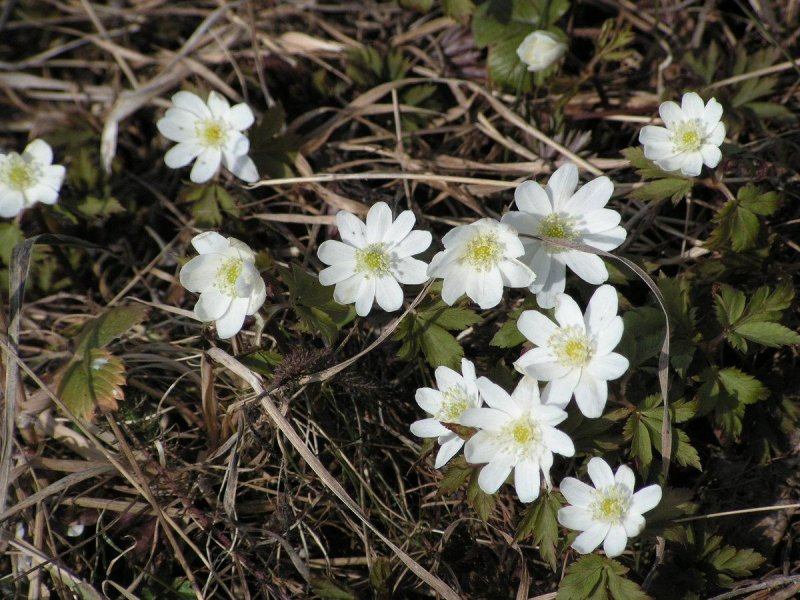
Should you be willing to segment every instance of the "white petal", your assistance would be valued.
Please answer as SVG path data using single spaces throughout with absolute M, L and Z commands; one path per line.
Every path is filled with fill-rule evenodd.
M 700 120 L 703 119 L 705 111 L 705 104 L 700 96 L 693 92 L 688 92 L 683 95 L 682 100 L 681 107 L 685 115 L 690 119 L 696 119 Z
M 363 278 L 360 282 L 356 298 L 355 306 L 357 315 L 363 317 L 368 315 L 372 308 L 376 293 L 376 278 Z
M 622 485 L 632 492 L 635 486 L 635 476 L 631 468 L 625 465 L 620 465 L 615 474 L 615 480 L 617 483 Z
M 614 476 L 614 474 L 606 461 L 599 457 L 594 457 L 588 462 L 587 470 L 594 486 L 597 490 L 601 490 L 607 487 L 612 486 L 616 483 Z
M 555 311 L 554 315 L 558 323 L 562 327 L 567 327 L 574 326 L 578 327 L 581 331 L 585 331 L 584 317 L 579 307 L 573 298 L 566 294 L 560 294 L 556 301 Z
M 201 292 L 208 288 L 212 287 L 216 278 L 216 274 L 220 267 L 221 257 L 217 255 L 200 255 L 193 258 L 182 267 L 180 271 L 179 278 L 181 285 L 191 292 Z
M 497 264 L 501 275 L 503 285 L 510 287 L 527 287 L 533 281 L 534 276 L 531 270 L 518 260 L 505 260 Z
M 503 291 L 503 282 L 500 274 L 497 269 L 490 269 L 492 270 L 472 272 L 466 282 L 466 294 L 483 309 L 491 308 L 498 305 L 502 299 Z
M 190 180 L 195 183 L 203 183 L 209 180 L 215 175 L 219 168 L 221 160 L 221 151 L 216 148 L 206 148 L 198 156 L 190 173 Z
M 245 155 L 249 152 L 250 144 L 249 139 L 239 132 L 233 131 L 228 131 L 227 140 L 222 149 L 226 167 L 227 169 L 229 164 L 234 164 L 236 158 Z
M 384 241 L 386 234 L 392 223 L 392 212 L 388 205 L 384 202 L 376 202 L 370 209 L 367 215 L 366 222 L 366 240 L 368 244 Z
M 508 393 L 502 388 L 485 377 L 480 377 L 477 381 L 477 386 L 484 401 L 491 407 L 497 409 L 514 417 L 520 417 L 521 411 L 517 403 L 513 401 Z M 487 410 L 485 409 L 474 409 L 477 410 Z
M 538 231 L 540 222 L 539 216 L 534 216 L 525 212 L 515 211 L 511 211 L 504 214 L 501 219 L 501 223 L 510 226 L 520 234 L 536 235 Z M 524 245 L 539 244 L 536 240 L 526 237 L 519 236 Z
M 452 437 L 442 444 L 441 445 L 436 457 L 434 467 L 438 469 L 445 465 L 451 458 L 457 454 L 464 444 L 464 440 L 456 435 L 451 433 Z
M 655 161 L 667 160 L 678 155 L 674 142 L 671 141 L 666 143 L 653 143 L 649 144 L 644 147 L 644 157 L 650 160 Z
M 660 159 L 654 161 L 659 167 L 665 171 L 670 172 L 680 169 L 682 170 L 683 166 L 687 159 L 687 153 L 680 153 L 673 156 Z
M 446 366 L 438 366 L 435 371 L 435 376 L 437 387 L 441 390 L 445 390 L 451 387 L 463 387 L 464 380 L 461 374 Z
M 501 455 L 496 457 L 489 463 L 481 469 L 478 479 L 479 486 L 486 494 L 492 494 L 497 491 L 507 478 L 511 472 L 513 465 L 513 459 L 506 455 Z
M 581 369 L 572 368 L 566 375 L 549 382 L 545 387 L 542 393 L 542 402 L 560 407 L 565 407 L 569 402 L 577 385 L 581 375 Z
M 336 264 L 322 270 L 319 274 L 319 281 L 321 285 L 326 286 L 338 284 L 355 275 L 356 271 L 356 265 L 355 261 L 349 261 Z
M 586 330 L 589 335 L 598 335 L 603 332 L 613 320 L 617 318 L 618 306 L 618 297 L 616 289 L 610 285 L 601 285 L 594 293 L 588 303 L 584 319 Z
M 712 144 L 718 146 L 724 141 L 726 129 L 724 123 L 718 123 L 714 128 L 708 135 L 705 141 L 708 144 Z
M 391 276 L 384 276 L 376 279 L 375 298 L 379 306 L 386 312 L 393 312 L 402 307 L 404 296 L 401 288 L 397 281 Z
M 617 353 L 611 353 L 604 356 L 597 356 L 593 358 L 587 368 L 587 371 L 594 377 L 600 380 L 609 381 L 614 380 L 622 376 L 627 370 L 629 366 L 629 362 L 627 358 Z
M 41 139 L 35 139 L 26 146 L 23 152 L 23 156 L 27 155 L 33 158 L 35 162 L 42 166 L 52 165 L 53 155 L 52 149 L 48 143 Z
M 716 126 L 719 122 L 723 114 L 723 107 L 715 98 L 711 98 L 704 107 L 702 119 L 707 129 L 709 129 Z
M 31 204 L 38 202 L 46 204 L 54 204 L 58 197 L 58 191 L 49 186 L 38 184 L 30 188 L 23 193 L 29 198 Z
M 581 233 L 595 233 L 604 232 L 612 229 L 618 226 L 621 220 L 621 215 L 616 211 L 605 208 L 601 208 L 584 214 L 580 227 Z
M 199 254 L 222 253 L 229 247 L 229 243 L 227 239 L 215 231 L 206 231 L 194 236 L 191 241 L 192 245 Z
M 666 144 L 673 145 L 671 131 L 663 127 L 649 125 L 642 128 L 639 135 L 639 142 L 644 145 L 661 144 Z
M 234 129 L 239 131 L 243 131 L 249 128 L 253 124 L 255 119 L 252 110 L 246 103 L 240 103 L 231 107 L 227 120 Z
M 592 526 L 576 537 L 572 545 L 575 550 L 582 554 L 587 554 L 593 552 L 603 541 L 610 529 L 610 524 L 602 523 L 594 523 Z
M 216 320 L 217 335 L 221 339 L 227 339 L 234 336 L 241 330 L 246 314 L 248 303 L 248 298 L 235 298 L 232 302 L 226 313 L 221 318 Z
M 432 388 L 424 387 L 426 388 L 418 388 L 415 394 L 415 399 L 418 405 L 429 414 L 436 414 L 441 407 L 442 401 L 442 396 L 441 392 Z
M 686 120 L 683 110 L 674 101 L 668 101 L 661 104 L 659 108 L 659 113 L 667 128 L 671 130 L 675 128 L 676 125 L 682 121 Z
M 553 211 L 557 212 L 561 211 L 573 194 L 579 182 L 577 167 L 572 163 L 565 163 L 554 172 L 548 181 L 547 188 L 552 199 Z
M 595 500 L 597 493 L 594 488 L 575 478 L 569 477 L 565 477 L 559 485 L 559 490 L 564 496 L 568 503 L 578 508 L 588 508 Z M 566 526 L 577 529 L 568 525 Z
M 200 118 L 206 119 L 212 116 L 205 102 L 198 96 L 188 91 L 180 91 L 172 96 L 172 101 L 175 106 L 191 113 Z
M 193 160 L 202 152 L 202 148 L 198 145 L 193 143 L 185 143 L 181 142 L 171 148 L 165 155 L 164 159 L 167 166 L 174 169 L 182 168 L 187 165 Z
M 319 247 L 317 253 L 320 260 L 327 265 L 335 265 L 340 263 L 351 262 L 355 262 L 355 247 L 336 240 L 325 240 Z
M 227 120 L 230 110 L 230 105 L 227 99 L 217 92 L 212 90 L 209 94 L 207 105 L 213 117 Z
M 537 285 L 537 282 L 541 282 L 540 291 L 544 288 L 550 277 L 551 268 L 554 266 L 554 261 L 546 245 L 536 242 L 534 251 L 528 263 L 536 276 L 532 284 L 532 288 Z M 564 267 L 561 263 L 555 262 L 555 270 L 561 269 L 564 272 Z M 566 273 L 562 272 L 562 279 Z M 559 293 L 564 290 L 562 288 L 558 293 Z
M 170 140 L 178 142 L 190 142 L 196 140 L 197 136 L 197 132 L 195 127 L 197 119 L 190 113 L 182 109 L 171 108 L 167 111 L 165 116 L 157 121 L 156 126 L 160 133 Z
M 602 260 L 599 256 L 578 251 L 570 250 L 564 253 L 564 259 L 568 267 L 579 277 L 588 283 L 595 285 L 603 284 L 608 278 L 608 272 Z
M 641 514 L 655 508 L 661 500 L 662 496 L 662 489 L 657 483 L 644 488 L 633 494 L 631 506 L 631 511 Z
M 514 197 L 516 206 L 522 211 L 539 217 L 543 217 L 553 212 L 551 201 L 545 190 L 537 183 L 532 181 L 525 181 L 516 188 Z
M 254 315 L 263 305 L 266 299 L 266 287 L 263 280 L 260 276 L 256 281 L 253 291 L 248 298 L 248 304 L 246 312 L 246 315 Z
M 237 177 L 247 183 L 255 183 L 259 178 L 257 167 L 251 158 L 247 154 L 234 157 L 226 156 L 226 168 Z
M 539 496 L 541 484 L 540 479 L 538 462 L 531 460 L 522 460 L 514 467 L 514 486 L 521 503 L 528 503 L 533 501 Z
M 343 305 L 354 303 L 358 297 L 364 277 L 361 273 L 357 273 L 352 276 L 342 280 L 336 284 L 333 295 L 336 302 Z M 335 276 L 332 273 L 331 277 Z
M 570 529 L 580 531 L 584 531 L 590 528 L 594 522 L 589 511 L 584 508 L 576 506 L 566 506 L 558 510 L 558 522 L 563 526 Z M 560 486 L 563 486 L 563 480 Z
M 510 397 L 517 405 L 521 413 L 529 413 L 532 411 L 542 411 L 541 406 L 539 388 L 539 382 L 534 378 L 527 376 L 523 376 L 514 389 Z
M 443 279 L 442 291 L 441 295 L 445 303 L 452 306 L 466 291 L 466 285 L 468 277 L 460 269 L 450 273 Z M 433 261 L 428 270 L 428 274 L 433 276 L 432 269 Z
M 641 515 L 633 513 L 628 513 L 623 520 L 622 525 L 628 538 L 630 538 L 638 536 L 644 528 L 646 523 L 645 519 Z
M 393 276 L 401 283 L 411 285 L 420 284 L 426 282 L 429 278 L 427 273 L 428 269 L 428 264 L 419 260 L 411 258 L 404 258 L 391 265 L 390 269 Z
M 616 248 L 625 241 L 628 232 L 622 227 L 616 227 L 612 229 L 601 233 L 582 234 L 582 241 L 586 244 L 595 248 L 606 251 L 610 251 Z
M 6 188 L 6 186 L 0 186 L 0 217 L 5 218 L 15 217 L 23 208 L 24 204 L 24 197 L 20 192 Z
M 681 171 L 684 175 L 691 176 L 697 176 L 701 174 L 703 163 L 703 157 L 699 150 L 694 152 L 689 152 L 684 154 L 684 159 L 683 164 L 681 167 Z
M 438 437 L 451 432 L 436 419 L 432 418 L 427 418 L 425 419 L 419 420 L 411 424 L 410 429 L 411 433 L 417 437 L 428 438 Z
M 214 321 L 223 317 L 230 308 L 233 300 L 230 296 L 220 293 L 216 287 L 210 287 L 201 293 L 199 298 L 194 308 L 195 314 L 199 321 L 207 322 Z
M 393 245 L 406 237 L 412 230 L 416 220 L 412 210 L 407 210 L 400 213 L 396 219 L 391 223 L 381 241 L 388 243 Z M 420 253 L 422 250 L 418 250 Z
M 540 348 L 535 348 L 528 351 L 514 363 L 515 368 L 526 375 L 539 381 L 556 381 L 568 376 L 574 369 L 551 359 L 549 362 L 537 362 L 541 357 L 536 355 L 532 358 L 525 360 L 527 356 Z M 544 393 L 541 398 L 541 403 L 553 403 L 552 399 L 546 397 Z M 570 395 L 566 397 L 563 403 L 555 403 L 560 406 L 566 406 L 571 395 L 570 389 Z
M 722 155 L 720 150 L 717 146 L 710 144 L 704 144 L 700 150 L 704 164 L 710 168 L 713 168 L 717 166 L 721 160 Z
M 601 416 L 607 400 L 608 388 L 606 381 L 598 378 L 584 369 L 578 382 L 574 390 L 575 399 L 578 406 L 583 415 L 589 418 L 597 418 Z
M 567 457 L 574 456 L 575 452 L 574 444 L 571 438 L 565 433 L 552 427 L 548 427 L 543 429 L 543 439 L 549 449 L 553 452 Z M 566 419 L 566 413 L 563 413 Z
M 430 232 L 418 230 L 410 233 L 399 242 L 392 247 L 392 253 L 398 258 L 404 258 L 418 254 L 428 249 L 432 241 L 432 236 Z
M 603 356 L 608 354 L 617 346 L 621 339 L 624 329 L 624 323 L 621 317 L 618 316 L 611 319 L 604 329 L 597 333 L 595 337 L 596 341 L 595 354 L 598 357 Z
M 532 310 L 526 310 L 520 316 L 517 322 L 517 328 L 526 338 L 538 346 L 543 347 L 548 347 L 550 338 L 559 331 L 558 326 L 550 319 L 538 311 Z
M 608 177 L 600 176 L 582 186 L 560 209 L 574 215 L 583 215 L 602 208 L 609 202 L 614 190 L 614 185 Z
M 611 526 L 611 527 L 605 538 L 603 548 L 607 556 L 611 558 L 621 555 L 624 551 L 627 544 L 627 536 L 624 527 L 620 524 L 616 524 Z
M 479 431 L 466 442 L 464 450 L 465 459 L 472 464 L 482 464 L 489 463 L 497 455 L 498 451 L 495 435 L 486 431 Z
M 364 248 L 367 244 L 365 234 L 365 226 L 363 222 L 354 215 L 345 211 L 339 211 L 336 215 L 336 221 L 340 236 L 344 242 L 357 248 Z

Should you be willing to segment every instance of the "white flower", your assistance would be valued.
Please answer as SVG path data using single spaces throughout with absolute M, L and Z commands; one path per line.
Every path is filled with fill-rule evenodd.
M 566 266 L 588 283 L 599 285 L 608 279 L 608 272 L 601 258 L 596 255 L 543 242 L 526 236 L 534 235 L 581 243 L 602 250 L 609 251 L 617 247 L 625 240 L 626 232 L 619 224 L 621 218 L 619 213 L 605 207 L 613 192 L 613 184 L 607 176 L 599 177 L 585 184 L 576 192 L 578 181 L 578 170 L 574 164 L 566 163 L 555 171 L 544 188 L 534 181 L 525 181 L 515 190 L 515 202 L 520 211 L 511 211 L 502 216 L 502 222 L 513 226 L 520 234 L 525 253 L 521 260 L 531 268 L 536 275 L 536 279 L 529 287 L 535 293 L 538 304 L 543 308 L 553 308 L 557 295 L 565 291 Z
M 22 210 L 39 202 L 52 205 L 56 202 L 66 171 L 62 165 L 52 165 L 53 153 L 51 148 L 44 140 L 36 139 L 28 144 L 21 155 L 15 152 L 0 155 L 0 217 L 14 217 Z
M 533 281 L 534 273 L 516 258 L 524 254 L 524 248 L 514 229 L 491 218 L 484 218 L 474 223 L 456 227 L 447 233 L 442 240 L 445 250 L 436 254 L 428 267 L 428 276 L 436 278 L 443 278 L 442 299 L 452 306 L 464 292 L 483 309 L 495 307 L 502 299 L 503 286 L 516 287 L 526 287 Z
M 544 403 L 565 408 L 573 394 L 580 410 L 586 417 L 595 418 L 601 416 L 608 394 L 607 381 L 618 378 L 628 369 L 629 361 L 621 355 L 611 352 L 620 341 L 624 327 L 622 318 L 617 315 L 618 302 L 615 288 L 605 284 L 597 289 L 590 300 L 584 317 L 577 304 L 570 296 L 561 293 L 556 302 L 555 315 L 558 325 L 537 311 L 524 311 L 518 321 L 518 329 L 529 340 L 538 346 L 523 354 L 514 364 L 518 370 L 539 380 L 548 381 L 541 396 Z
M 349 304 L 355 302 L 356 313 L 362 317 L 368 315 L 375 300 L 382 309 L 388 312 L 397 311 L 402 305 L 404 296 L 400 284 L 421 284 L 428 280 L 426 263 L 410 257 L 426 250 L 433 240 L 430 231 L 412 230 L 416 219 L 410 210 L 403 211 L 393 222 L 391 210 L 385 202 L 378 202 L 369 209 L 365 223 L 352 214 L 342 210 L 336 214 L 336 223 L 343 242 L 333 240 L 323 241 L 318 250 L 318 256 L 322 262 L 330 266 L 319 273 L 319 280 L 322 285 L 335 285 L 334 298 L 339 304 Z
M 435 461 L 435 468 L 441 468 L 464 446 L 464 440 L 454 432 L 446 428 L 443 423 L 458 423 L 463 412 L 470 408 L 479 408 L 482 403 L 476 383 L 475 367 L 471 361 L 461 358 L 461 375 L 446 366 L 439 366 L 435 372 L 436 384 L 439 389 L 421 388 L 416 391 L 416 403 L 433 417 L 415 421 L 410 428 L 415 436 L 427 438 L 437 437 L 440 448 Z
M 255 265 L 255 254 L 246 244 L 234 238 L 225 238 L 218 233 L 209 231 L 195 236 L 191 243 L 200 254 L 184 265 L 180 272 L 180 282 L 189 291 L 201 293 L 194 309 L 197 319 L 204 322 L 216 321 L 217 335 L 223 339 L 230 338 L 240 331 L 246 315 L 254 315 L 264 302 L 266 297 L 265 285 Z
M 527 70 L 533 72 L 545 70 L 553 64 L 565 54 L 567 47 L 556 35 L 548 31 L 541 30 L 537 30 L 526 36 L 516 51 L 521 61 L 527 65 Z
M 602 458 L 594 457 L 589 461 L 588 472 L 593 484 L 593 488 L 575 478 L 567 477 L 562 480 L 558 488 L 571 506 L 562 507 L 558 513 L 558 521 L 562 526 L 582 532 L 572 544 L 573 548 L 583 554 L 590 553 L 602 543 L 606 556 L 615 557 L 623 553 L 629 537 L 635 537 L 644 529 L 645 520 L 641 514 L 654 508 L 661 501 L 662 491 L 658 484 L 647 486 L 634 494 L 635 478 L 633 470 L 622 464 L 614 474 L 609 466 Z
M 663 102 L 659 108 L 659 113 L 666 127 L 652 126 L 643 126 L 638 139 L 644 146 L 644 155 L 665 171 L 674 171 L 680 169 L 683 174 L 689 176 L 700 175 L 703 164 L 711 168 L 717 167 L 721 159 L 720 145 L 725 138 L 725 126 L 720 121 L 723 111 L 722 105 L 713 98 L 704 105 L 702 98 L 693 91 L 683 95 L 681 106 L 671 101 Z
M 540 404 L 538 382 L 530 378 L 523 378 L 511 395 L 485 377 L 481 377 L 476 382 L 482 397 L 490 408 L 470 408 L 463 413 L 460 421 L 462 425 L 480 428 L 467 442 L 465 448 L 465 457 L 468 462 L 476 464 L 487 463 L 481 470 L 477 482 L 484 493 L 493 494 L 514 470 L 514 486 L 521 502 L 531 502 L 538 497 L 540 490 L 540 469 L 543 475 L 546 486 L 551 487 L 549 472 L 553 462 L 553 452 L 569 457 L 574 454 L 574 445 L 569 436 L 554 427 L 568 417 L 559 407 Z
M 241 132 L 249 128 L 254 122 L 254 115 L 247 103 L 240 103 L 231 107 L 227 99 L 215 91 L 210 92 L 207 103 L 191 92 L 181 90 L 172 97 L 173 107 L 169 108 L 164 117 L 157 122 L 157 128 L 167 138 L 178 143 L 165 154 L 166 165 L 175 169 L 183 167 L 196 160 L 189 176 L 192 182 L 203 183 L 214 177 L 219 168 L 220 162 L 237 177 L 249 183 L 255 182 L 258 178 L 256 166 L 248 156 L 249 140 Z

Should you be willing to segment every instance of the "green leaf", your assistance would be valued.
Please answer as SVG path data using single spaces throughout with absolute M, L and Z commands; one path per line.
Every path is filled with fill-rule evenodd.
M 764 192 L 757 186 L 751 184 L 747 184 L 740 189 L 737 194 L 737 199 L 742 207 L 756 214 L 766 216 L 770 216 L 778 209 L 780 202 L 780 197 L 775 191 Z
M 424 13 L 428 13 L 431 9 L 433 5 L 433 0 L 399 0 L 400 7 L 401 6 Z
M 432 367 L 447 366 L 455 370 L 459 368 L 461 359 L 464 355 L 463 349 L 454 336 L 438 325 L 429 322 L 421 327 L 421 347 L 427 361 Z
M 475 469 L 467 489 L 467 500 L 481 520 L 487 522 L 496 504 L 496 499 L 495 495 L 491 495 L 486 493 L 481 490 L 478 484 L 478 477 L 479 469 Z
M 416 313 L 409 314 L 401 323 L 392 339 L 402 340 L 403 344 L 397 354 L 403 360 L 414 360 L 421 350 L 429 364 L 434 367 L 443 365 L 458 370 L 464 351 L 454 336 L 447 331 L 448 329 L 461 331 L 479 322 L 482 318 L 470 309 L 459 307 L 449 307 L 438 297 L 424 304 Z
M 769 395 L 769 391 L 760 381 L 733 367 L 722 369 L 710 367 L 700 375 L 700 379 L 703 383 L 697 391 L 698 415 L 713 413 L 716 423 L 728 434 L 736 438 L 741 434 L 743 417 L 747 405 L 766 399 Z
M 629 570 L 617 561 L 590 553 L 570 565 L 566 570 L 566 575 L 561 583 L 555 600 L 585 600 L 590 599 L 605 600 L 609 599 L 620 600 L 647 600 L 651 598 L 641 590 L 640 586 L 624 577 Z
M 438 493 L 441 495 L 453 493 L 462 487 L 462 486 L 473 473 L 476 469 L 467 463 L 462 454 L 448 462 L 442 478 L 439 483 Z
M 727 392 L 738 399 L 742 404 L 751 404 L 766 399 L 769 395 L 769 391 L 760 381 L 736 368 L 731 367 L 719 370 L 717 374 L 719 381 Z
M 774 119 L 782 121 L 796 121 L 798 116 L 785 106 L 774 102 L 748 102 L 745 106 L 759 117 L 763 119 Z
M 683 198 L 691 191 L 692 185 L 692 181 L 686 179 L 681 177 L 666 177 L 664 178 L 646 182 L 641 186 L 636 188 L 629 194 L 631 198 L 645 201 L 656 202 L 670 198 L 673 202 L 677 202 Z
M 26 239 L 16 222 L 10 223 L 0 223 L 0 259 L 4 265 L 11 265 L 11 255 L 14 247 Z
M 372 588 L 376 591 L 379 598 L 388 597 L 389 589 L 388 585 L 391 577 L 391 564 L 388 558 L 384 557 L 377 557 L 373 562 L 369 575 L 369 581 Z
M 722 546 L 711 554 L 709 558 L 709 562 L 717 572 L 718 582 L 721 586 L 728 587 L 732 587 L 736 582 L 733 578 L 739 578 L 748 577 L 765 562 L 765 558 L 757 552 L 751 549 L 744 549 L 740 550 L 730 546 Z
M 149 313 L 149 307 L 139 304 L 133 304 L 128 306 L 115 307 L 86 323 L 77 338 L 76 356 L 80 356 L 88 350 L 105 347 L 112 341 L 146 319 Z
M 463 24 L 466 24 L 475 9 L 475 6 L 471 0 L 442 0 L 442 4 L 443 10 L 446 15 Z
M 533 88 L 533 78 L 526 66 L 520 59 L 516 51 L 529 31 L 525 31 L 508 37 L 490 47 L 487 62 L 490 78 L 495 85 L 506 87 L 518 94 L 530 92 Z
M 85 216 L 91 218 L 101 218 L 126 211 L 116 198 L 112 197 L 99 197 L 92 195 L 87 195 L 83 201 L 77 205 L 78 211 Z
M 480 316 L 472 310 L 464 307 L 450 307 L 442 302 L 437 302 L 434 306 L 418 311 L 419 318 L 430 323 L 433 323 L 444 329 L 462 331 L 478 323 L 482 320 Z
M 752 249 L 756 244 L 760 228 L 760 223 L 757 215 L 770 215 L 778 209 L 779 197 L 774 191 L 765 193 L 755 185 L 749 184 L 739 189 L 736 200 L 730 200 L 722 207 L 713 220 L 717 225 L 706 243 L 709 248 L 721 248 L 730 243 L 731 249 L 735 252 L 741 252 Z
M 273 373 L 275 367 L 282 362 L 283 358 L 281 354 L 267 350 L 257 350 L 255 351 L 238 357 L 239 361 L 250 369 L 255 371 L 261 374 L 269 376 Z
M 58 383 L 58 395 L 67 408 L 74 414 L 87 421 L 93 418 L 96 406 L 105 411 L 114 411 L 118 409 L 118 401 L 124 399 L 122 387 L 125 383 L 125 369 L 122 360 L 101 348 L 92 348 L 84 355 L 76 358 L 72 361 L 55 376 Z
M 311 586 L 313 593 L 325 600 L 357 600 L 357 596 L 347 588 L 338 584 L 331 580 L 323 577 L 312 576 L 309 582 Z
M 508 319 L 501 327 L 493 337 L 490 342 L 491 346 L 503 348 L 512 348 L 523 344 L 526 340 L 525 336 L 519 331 L 516 319 Z
M 735 330 L 737 334 L 749 340 L 768 347 L 778 347 L 786 345 L 800 344 L 800 334 L 779 323 L 758 321 L 744 323 L 736 327 Z
M 557 567 L 557 560 L 556 547 L 558 540 L 558 533 L 559 527 L 557 515 L 561 505 L 557 495 L 545 492 L 533 503 L 528 507 L 515 535 L 515 541 L 519 542 L 533 536 L 534 544 L 538 547 L 541 556 L 555 572 Z

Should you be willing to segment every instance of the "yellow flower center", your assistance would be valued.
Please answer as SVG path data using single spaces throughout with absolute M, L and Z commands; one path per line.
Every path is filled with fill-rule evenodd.
M 244 262 L 242 259 L 232 258 L 225 261 L 217 272 L 216 281 L 216 286 L 224 293 L 231 296 L 235 296 L 236 283 L 242 273 Z
M 585 366 L 590 362 L 593 352 L 593 344 L 591 339 L 577 326 L 570 326 L 561 329 L 550 337 L 548 342 L 557 358 L 564 365 L 574 367 L 581 367 Z
M 617 484 L 601 490 L 598 498 L 590 507 L 594 520 L 611 523 L 620 523 L 626 515 L 630 507 L 631 499 L 629 490 Z
M 384 243 L 373 243 L 362 249 L 358 249 L 355 254 L 356 262 L 356 271 L 363 273 L 369 277 L 386 275 L 390 272 L 391 258 Z
M 196 125 L 197 136 L 200 144 L 206 147 L 212 147 L 221 148 L 225 143 L 227 139 L 227 132 L 228 128 L 221 120 L 207 119 L 208 120 L 198 121 Z
M 698 151 L 702 146 L 704 139 L 701 123 L 696 120 L 690 120 L 680 123 L 674 132 L 673 139 L 676 149 L 680 152 L 691 152 Z
M 522 418 L 513 422 L 506 427 L 505 433 L 510 439 L 512 445 L 516 447 L 518 451 L 525 451 L 529 450 L 532 444 L 538 444 L 541 440 L 541 431 L 538 425 L 534 422 L 526 418 Z
M 491 232 L 479 234 L 472 238 L 467 244 L 463 259 L 471 266 L 478 271 L 485 271 L 495 267 L 501 258 L 505 246 L 498 240 L 496 235 Z
M 448 423 L 457 423 L 461 415 L 469 406 L 469 400 L 464 389 L 459 386 L 451 386 L 442 392 L 443 400 L 440 408 L 436 416 L 438 421 Z
M 578 239 L 578 234 L 575 229 L 574 224 L 574 218 L 570 216 L 553 213 L 548 215 L 539 222 L 538 235 L 542 237 L 574 241 Z M 567 249 L 553 244 L 548 244 L 551 253 L 561 252 Z
M 38 170 L 35 165 L 26 161 L 18 154 L 13 153 L 8 156 L 3 169 L 0 173 L 0 180 L 13 189 L 19 191 L 25 190 L 35 185 L 38 179 Z

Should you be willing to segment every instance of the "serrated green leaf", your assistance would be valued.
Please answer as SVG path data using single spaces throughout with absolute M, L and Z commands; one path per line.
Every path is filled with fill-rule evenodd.
M 321 577 L 311 577 L 309 582 L 314 594 L 325 600 L 357 600 L 357 596 L 347 588 L 336 583 L 329 579 Z
M 765 562 L 765 557 L 752 549 L 745 549 L 739 550 L 731 546 L 724 546 L 712 554 L 710 562 L 718 572 L 723 573 L 728 576 L 740 578 L 749 576 Z M 722 582 L 723 585 L 729 585 L 735 582 L 731 581 Z
M 116 198 L 112 197 L 99 197 L 92 195 L 87 195 L 82 202 L 77 205 L 78 211 L 85 216 L 91 218 L 99 218 L 126 211 Z
M 446 366 L 457 370 L 464 355 L 463 349 L 454 336 L 441 327 L 435 324 L 427 323 L 421 327 L 421 346 L 427 362 L 433 367 Z
M 239 361 L 250 369 L 264 375 L 271 375 L 275 367 L 282 362 L 283 356 L 279 353 L 267 350 L 258 350 L 238 357 Z
M 759 215 L 768 216 L 774 213 L 778 208 L 780 199 L 779 195 L 774 191 L 764 192 L 756 185 L 748 184 L 739 189 L 737 195 L 737 199 L 741 204 L 741 206 Z
M 650 598 L 637 584 L 623 577 L 629 570 L 615 560 L 592 554 L 583 557 L 570 565 L 566 570 L 566 576 L 562 580 L 555 600 L 586 600 L 590 598 L 622 600 L 646 600 Z
M 646 201 L 654 202 L 664 200 L 670 198 L 673 202 L 677 202 L 683 198 L 691 191 L 692 185 L 692 181 L 678 177 L 666 177 L 664 178 L 646 182 L 641 186 L 636 188 L 629 194 L 631 198 Z
M 559 527 L 557 515 L 561 505 L 557 495 L 545 492 L 538 497 L 527 509 L 515 536 L 515 541 L 521 541 L 533 536 L 533 543 L 538 546 L 541 557 L 548 563 L 554 572 L 557 567 L 557 560 L 556 547 L 558 540 L 558 533 Z
M 91 349 L 103 348 L 116 338 L 122 335 L 147 318 L 150 309 L 146 306 L 139 304 L 134 304 L 127 306 L 115 307 L 86 323 L 77 338 L 76 357 Z
M 471 309 L 463 307 L 451 307 L 440 301 L 430 308 L 418 311 L 419 318 L 427 322 L 431 323 L 448 330 L 455 330 L 462 331 L 480 322 L 482 318 Z
M 352 305 L 343 305 L 336 302 L 333 297 L 333 287 L 320 285 L 318 278 L 307 272 L 300 266 L 293 263 L 291 270 L 280 267 L 279 272 L 283 281 L 289 289 L 290 302 L 300 320 L 298 330 L 313 333 L 318 332 L 327 343 L 331 344 L 335 341 L 339 331 L 356 316 Z
M 796 121 L 798 116 L 785 106 L 777 103 L 769 102 L 757 102 L 751 101 L 745 105 L 747 109 L 751 110 L 759 117 L 763 119 L 773 119 L 781 121 Z
M 767 347 L 778 347 L 786 345 L 800 344 L 800 334 L 779 323 L 760 321 L 752 321 L 735 326 L 735 332 L 740 336 Z
M 443 476 L 439 483 L 439 494 L 451 494 L 460 489 L 467 480 L 473 473 L 475 468 L 467 463 L 462 454 L 448 462 L 443 474 Z
M 755 378 L 734 367 L 729 367 L 718 371 L 718 377 L 720 382 L 727 392 L 736 397 L 742 404 L 751 404 L 766 399 L 769 395 L 769 390 L 759 381 Z
M 66 407 L 74 414 L 87 421 L 92 420 L 97 406 L 105 411 L 114 411 L 118 409 L 118 401 L 124 399 L 122 387 L 125 383 L 125 369 L 122 360 L 101 348 L 90 348 L 83 356 L 75 358 L 57 375 L 58 385 L 58 395 Z
M 479 469 L 475 469 L 467 489 L 467 499 L 470 505 L 475 511 L 479 518 L 484 522 L 488 521 L 496 503 L 496 499 L 495 495 L 486 493 L 481 490 L 478 484 L 478 477 Z
M 533 88 L 533 76 L 527 69 L 526 65 L 521 61 L 517 53 L 517 49 L 529 32 L 523 32 L 503 39 L 490 47 L 487 62 L 490 78 L 495 85 L 502 86 L 519 94 L 530 92 Z
M 722 284 L 719 289 L 719 293 L 715 297 L 715 310 L 717 318 L 721 325 L 725 326 L 729 326 L 737 322 L 743 316 L 746 305 L 746 297 L 744 293 L 730 286 Z

